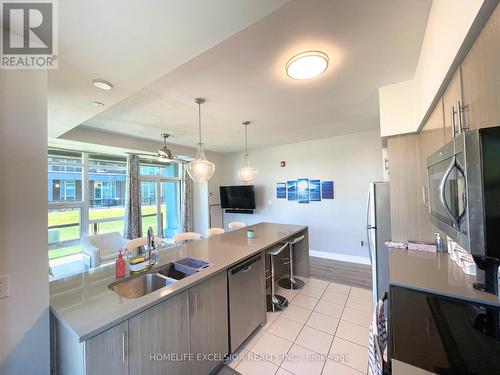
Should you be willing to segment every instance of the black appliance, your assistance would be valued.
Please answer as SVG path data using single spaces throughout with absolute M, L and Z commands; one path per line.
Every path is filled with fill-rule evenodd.
M 500 306 L 492 306 L 468 301 L 449 298 L 440 295 L 423 292 L 401 287 L 391 286 L 390 290 L 389 333 L 389 350 L 391 358 L 437 374 L 456 375 L 485 375 L 500 374 L 500 339 L 499 318 Z
M 252 213 L 255 208 L 255 191 L 253 185 L 243 185 L 239 186 L 220 186 L 220 194 L 221 206 L 226 212 L 235 213 Z
M 449 143 L 431 155 L 427 160 L 429 199 L 429 209 L 432 221 L 451 238 L 472 254 L 478 268 L 478 282 L 474 285 L 478 289 L 498 295 L 498 268 L 500 264 L 500 127 L 493 127 L 466 131 L 460 134 Z

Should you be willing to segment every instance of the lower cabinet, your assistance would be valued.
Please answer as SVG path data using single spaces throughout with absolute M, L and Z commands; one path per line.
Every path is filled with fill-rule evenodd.
M 129 362 L 127 345 L 129 334 L 129 322 L 126 321 L 90 339 L 85 342 L 85 364 L 86 374 L 101 375 L 120 375 L 129 373 Z
M 191 364 L 191 375 L 202 375 L 209 374 L 217 365 L 228 352 L 228 307 L 227 284 L 226 272 L 222 272 L 206 281 L 195 286 L 189 290 L 190 308 L 190 326 L 191 352 L 195 356 Z
M 189 331 L 188 306 L 188 291 L 185 291 L 129 319 L 128 323 L 129 329 L 128 351 L 129 355 L 129 366 L 131 375 L 157 375 L 170 374 L 189 375 L 189 362 L 187 356 L 190 351 L 189 344 L 189 336 L 185 333 Z
M 208 374 L 220 363 L 228 352 L 229 345 L 228 338 L 227 279 L 225 270 L 183 292 L 176 295 L 89 339 L 83 343 L 79 342 L 72 332 L 52 316 L 51 349 L 52 353 L 51 374 L 66 375 L 194 375 Z

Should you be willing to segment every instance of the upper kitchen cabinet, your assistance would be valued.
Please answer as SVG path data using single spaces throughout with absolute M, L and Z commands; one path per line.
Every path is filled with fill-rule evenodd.
M 420 163 L 419 156 L 419 134 L 408 134 L 389 138 L 388 137 L 387 144 L 389 163 L 390 187 L 391 224 L 392 240 L 398 241 L 420 240 L 420 215 L 421 211 L 420 204 L 422 194 L 420 189 L 419 176 L 418 172 Z
M 441 100 L 440 98 L 420 133 L 420 140 L 424 164 L 427 157 L 446 143 L 445 115 L 444 110 L 444 96 Z
M 462 79 L 463 99 L 464 103 L 467 107 L 463 114 L 463 120 L 466 127 L 471 128 L 478 128 L 495 126 L 500 125 L 500 6 L 497 6 L 494 12 L 464 60 L 461 67 L 462 73 Z
M 444 117 L 444 135 L 445 143 L 449 142 L 453 137 L 453 129 L 457 133 L 460 131 L 459 126 L 459 117 L 458 119 L 459 112 L 458 107 L 463 105 L 462 92 L 461 71 L 459 66 L 442 97 Z

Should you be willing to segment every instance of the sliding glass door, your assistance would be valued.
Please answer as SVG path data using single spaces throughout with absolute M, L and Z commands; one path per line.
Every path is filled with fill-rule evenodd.
M 142 231 L 143 235 L 146 235 L 148 228 L 152 227 L 155 233 L 159 233 L 158 230 L 158 182 L 154 181 L 141 181 L 141 200 L 142 222 Z
M 177 164 L 164 165 L 160 166 L 153 164 L 149 164 L 145 161 L 141 161 L 141 165 L 140 169 L 141 177 L 142 229 L 143 235 L 146 235 L 148 228 L 152 227 L 156 235 L 159 235 L 166 238 L 171 238 L 180 231 L 180 174 L 181 166 Z
M 179 221 L 180 215 L 180 185 L 178 181 L 160 181 L 161 193 L 161 197 L 160 214 L 161 220 L 160 224 L 163 237 L 171 238 L 180 231 L 180 225 Z

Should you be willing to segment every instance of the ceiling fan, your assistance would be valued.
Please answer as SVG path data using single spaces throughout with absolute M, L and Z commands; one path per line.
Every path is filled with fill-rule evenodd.
M 194 159 L 191 157 L 179 155 L 174 155 L 171 150 L 167 146 L 167 140 L 170 136 L 170 134 L 162 133 L 161 136 L 163 139 L 164 145 L 158 150 L 157 154 L 149 154 L 145 153 L 143 154 L 139 153 L 135 153 L 136 155 L 143 156 L 150 158 L 154 158 L 158 161 L 164 163 L 182 163 L 190 161 Z

